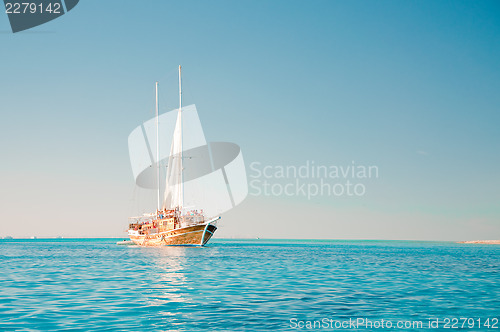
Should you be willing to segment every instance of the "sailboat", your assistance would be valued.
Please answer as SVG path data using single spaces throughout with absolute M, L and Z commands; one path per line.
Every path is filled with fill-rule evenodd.
M 160 199 L 160 162 L 156 164 L 157 177 L 157 208 L 155 212 L 132 218 L 129 224 L 128 234 L 131 241 L 140 246 L 204 246 L 211 238 L 217 229 L 216 223 L 221 217 L 206 218 L 202 210 L 198 210 L 192 206 L 188 207 L 184 206 L 183 160 L 183 131 L 181 66 L 179 66 L 179 106 L 168 162 L 164 198 L 162 206 Z M 156 160 L 160 160 L 159 153 L 159 132 L 158 93 L 158 82 L 156 82 Z

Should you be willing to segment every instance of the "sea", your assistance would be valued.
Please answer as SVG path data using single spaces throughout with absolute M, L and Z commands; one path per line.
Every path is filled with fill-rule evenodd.
M 0 331 L 319 331 L 348 330 L 353 331 L 500 330 L 500 246 L 446 242 L 290 240 L 234 240 L 214 239 L 205 247 L 165 247 L 157 248 L 117 245 L 118 239 L 47 239 L 17 240 L 0 240 Z

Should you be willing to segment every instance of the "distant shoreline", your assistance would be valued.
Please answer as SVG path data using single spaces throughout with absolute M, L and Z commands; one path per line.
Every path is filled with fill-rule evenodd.
M 258 238 L 250 237 L 246 238 L 243 237 L 239 238 L 216 238 L 213 240 L 232 241 L 247 241 L 247 240 L 264 242 L 267 241 L 273 241 L 280 242 L 287 241 L 308 242 L 312 241 L 325 242 L 443 242 L 448 243 L 471 244 L 487 244 L 500 245 L 500 240 L 475 240 L 471 241 L 435 240 L 416 240 L 372 239 L 292 239 L 270 238 Z M 34 237 L 16 237 L 6 236 L 4 237 L 0 236 L 0 241 L 5 240 L 22 240 L 39 241 L 56 240 L 63 241 L 86 240 L 98 240 L 102 241 L 109 240 L 128 240 L 128 237 Z
M 474 241 L 461 241 L 457 243 L 472 244 L 500 244 L 500 240 L 476 240 Z

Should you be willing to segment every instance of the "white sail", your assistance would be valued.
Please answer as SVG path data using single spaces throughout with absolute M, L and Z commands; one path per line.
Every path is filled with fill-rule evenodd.
M 183 182 L 182 191 L 182 205 L 183 209 L 192 209 L 203 210 L 205 217 L 209 218 L 217 216 L 231 209 L 242 202 L 248 194 L 248 186 L 242 152 L 236 144 L 225 142 L 214 142 L 207 144 L 199 116 L 195 105 L 182 106 L 182 178 Z M 132 169 L 137 185 L 138 213 L 153 211 L 156 207 L 156 161 L 154 153 L 149 153 L 156 150 L 156 140 L 155 119 L 150 119 L 141 126 L 134 129 L 129 138 L 129 150 Z M 160 151 L 160 160 L 165 173 L 162 172 L 161 192 L 166 194 L 161 199 L 164 208 L 175 209 L 175 203 L 171 203 L 172 194 L 168 200 L 163 199 L 171 192 L 176 192 L 175 184 L 180 180 L 172 179 L 170 189 L 165 187 L 167 169 L 172 169 L 172 145 L 174 137 L 179 135 L 174 134 L 179 113 L 176 109 L 159 115 Z M 168 168 L 164 167 L 170 163 Z
M 167 169 L 166 183 L 163 206 L 164 209 L 173 209 L 177 208 L 181 209 L 183 206 L 183 187 L 182 170 L 183 166 L 182 159 L 182 109 L 179 109 L 173 137 Z
M 160 182 L 154 181 L 160 178 L 159 173 L 162 160 L 168 157 L 168 164 L 166 172 L 164 193 L 162 209 L 180 211 L 182 215 L 192 216 L 200 213 L 206 217 L 215 217 L 237 205 L 247 196 L 248 192 L 245 168 L 240 149 L 236 144 L 221 142 L 207 144 L 195 106 L 182 107 L 181 67 L 179 65 L 179 106 L 177 113 L 173 111 L 162 115 L 157 114 L 154 120 L 150 120 L 135 129 L 129 137 L 129 148 L 132 168 L 138 187 L 156 189 L 158 198 L 162 188 Z M 156 150 L 156 156 L 151 152 Z
M 172 143 L 178 112 L 178 108 L 169 112 L 165 113 L 159 115 L 159 161 L 154 152 L 157 148 L 156 135 L 156 118 L 150 119 L 140 126 L 134 129 L 131 133 L 128 140 L 130 161 L 134 178 L 138 187 L 157 190 L 156 175 L 157 162 L 161 163 L 164 171 L 170 157 Z M 183 134 L 182 141 L 183 153 L 188 150 L 203 146 L 207 144 L 195 104 L 182 107 L 182 130 Z M 164 181 L 165 174 L 162 173 L 161 193 L 165 192 Z M 184 153 L 183 166 L 185 172 L 186 170 L 186 156 Z

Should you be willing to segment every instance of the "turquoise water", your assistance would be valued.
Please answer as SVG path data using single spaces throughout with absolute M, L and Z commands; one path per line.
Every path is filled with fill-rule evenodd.
M 308 330 L 308 326 L 320 330 L 331 330 L 335 323 L 358 319 L 370 320 L 374 325 L 382 319 L 391 323 L 421 321 L 423 327 L 416 325 L 406 330 L 426 330 L 429 322 L 438 319 L 439 328 L 443 328 L 446 320 L 460 317 L 475 319 L 467 329 L 478 330 L 478 318 L 483 329 L 487 318 L 491 327 L 500 315 L 500 246 L 475 245 L 435 242 L 374 241 L 314 241 L 214 240 L 205 248 L 170 247 L 146 248 L 116 245 L 116 239 L 57 240 L 0 240 L 1 273 L 0 278 L 0 330 L 47 331 L 71 330 L 92 331 L 237 331 Z M 354 328 L 351 324 L 350 330 L 375 330 L 366 325 Z

